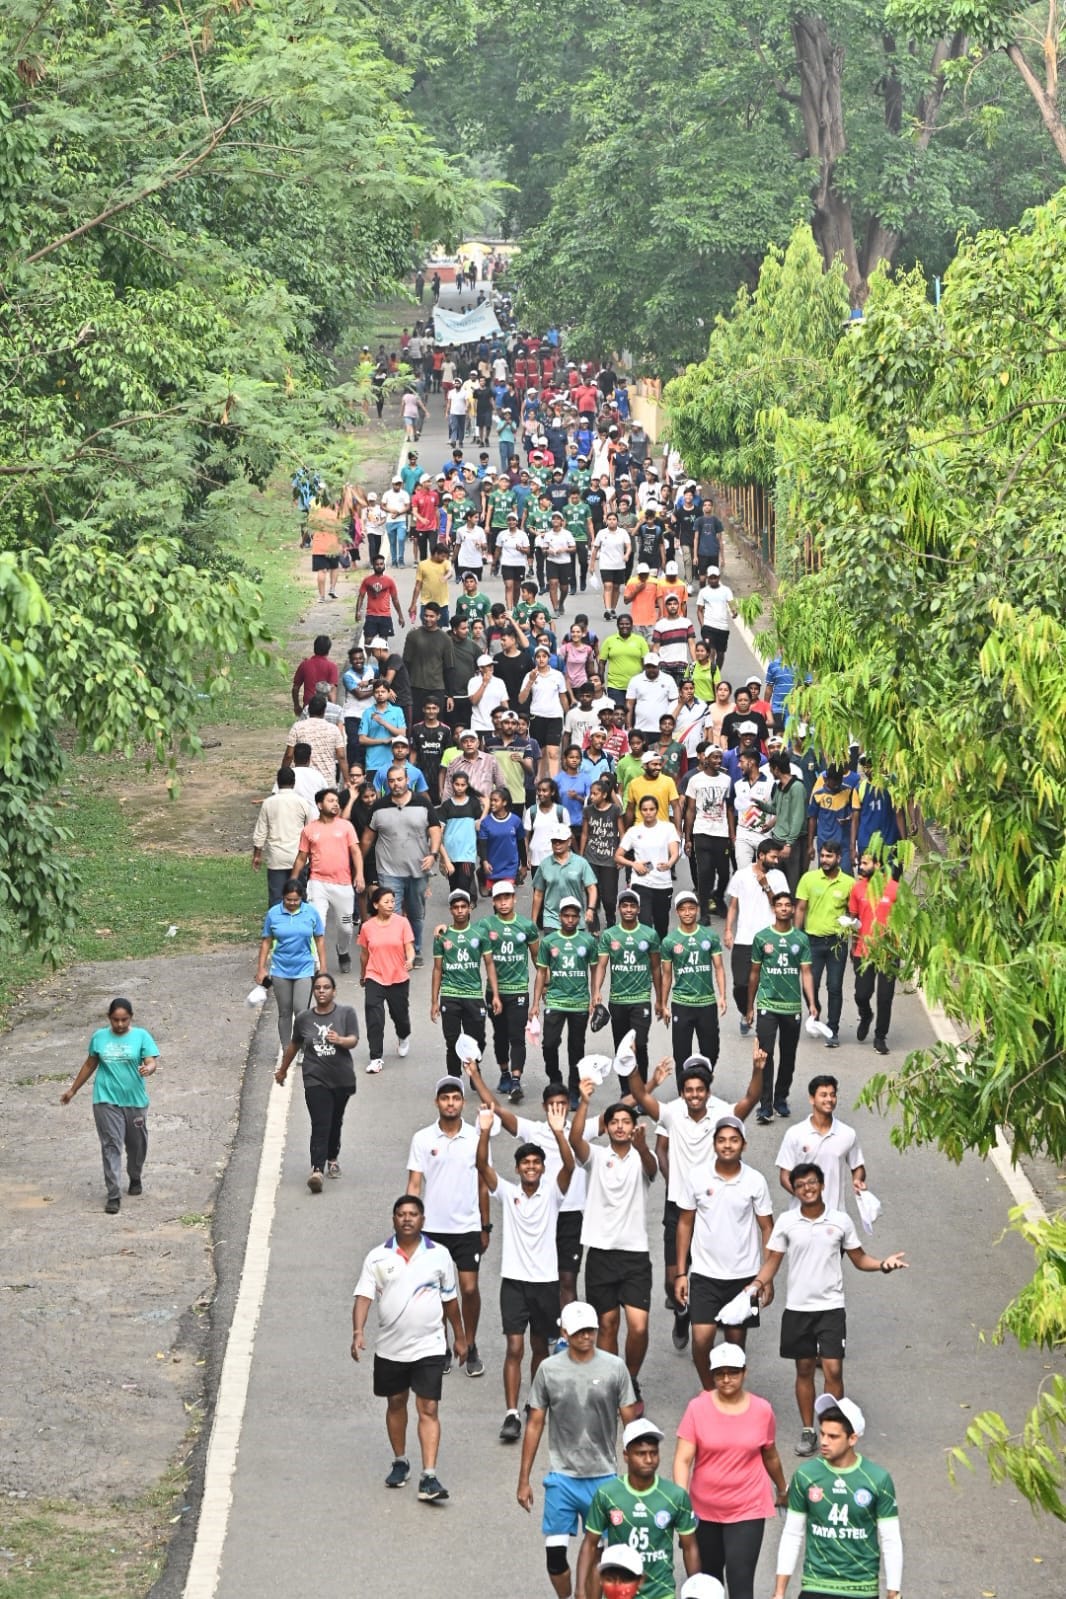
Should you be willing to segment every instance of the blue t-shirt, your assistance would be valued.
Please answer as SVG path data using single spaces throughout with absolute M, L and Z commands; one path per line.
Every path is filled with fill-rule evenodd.
M 469 797 L 461 803 L 453 799 L 447 800 L 437 808 L 437 815 L 444 824 L 443 846 L 452 863 L 474 863 L 477 859 L 477 823 L 481 813 L 480 801 Z
M 521 817 L 512 811 L 503 817 L 496 817 L 490 812 L 481 822 L 480 837 L 485 846 L 485 855 L 489 875 L 493 881 L 513 880 L 520 868 L 519 841 L 524 836 Z
M 857 849 L 859 856 L 866 848 L 875 834 L 880 834 L 883 846 L 887 848 L 896 844 L 900 837 L 895 804 L 888 789 L 875 787 L 865 780 L 859 784 L 860 808 L 857 830 Z
M 571 773 L 565 769 L 559 770 L 555 780 L 559 789 L 560 799 L 567 813 L 571 826 L 580 827 L 582 823 L 585 804 L 588 799 L 593 776 L 579 767 L 578 773 Z
M 367 773 L 375 773 L 391 765 L 393 761 L 391 744 L 363 746 L 364 768 Z M 360 720 L 359 730 L 360 736 L 376 738 L 385 736 L 380 723 L 374 719 L 379 707 L 374 706 L 365 710 Z M 406 733 L 406 719 L 401 706 L 388 703 L 380 713 L 397 733 Z
M 428 784 L 420 769 L 408 761 L 405 764 L 409 787 L 412 793 L 428 792 Z M 390 761 L 388 766 L 380 769 L 374 779 L 374 786 L 379 795 L 385 795 L 388 791 L 388 782 L 387 775 L 388 771 L 395 762 Z
M 273 939 L 271 970 L 272 976 L 291 979 L 312 977 L 315 967 L 313 937 L 324 935 L 325 929 L 320 911 L 304 901 L 295 912 L 289 912 L 280 901 L 270 908 L 265 916 L 262 937 Z
M 132 1025 L 124 1035 L 114 1034 L 109 1025 L 96 1030 L 90 1041 L 88 1054 L 97 1058 L 98 1063 L 93 1080 L 93 1102 L 135 1107 L 147 1107 L 149 1100 L 139 1069 L 143 1061 L 158 1056 L 160 1052 L 153 1038 L 145 1029 Z

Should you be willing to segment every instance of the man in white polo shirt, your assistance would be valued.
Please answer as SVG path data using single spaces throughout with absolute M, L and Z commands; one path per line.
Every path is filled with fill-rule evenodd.
M 815 1161 L 822 1169 L 825 1180 L 823 1199 L 828 1209 L 845 1209 L 845 1195 L 849 1187 L 857 1194 L 866 1188 L 866 1166 L 856 1130 L 835 1117 L 838 1089 L 837 1078 L 827 1074 L 820 1074 L 809 1080 L 808 1091 L 812 1109 L 809 1117 L 787 1129 L 775 1160 L 781 1185 L 791 1197 L 791 1208 L 798 1208 L 799 1202 L 792 1190 L 790 1172 L 803 1161 Z
M 588 1109 L 596 1084 L 587 1077 L 580 1082 L 580 1101 L 569 1136 L 577 1161 L 586 1170 L 587 1190 L 581 1242 L 588 1251 L 585 1272 L 585 1292 L 599 1316 L 599 1348 L 617 1354 L 622 1307 L 626 1313 L 625 1361 L 640 1401 L 638 1377 L 647 1349 L 652 1276 L 647 1226 L 647 1192 L 658 1170 L 634 1108 L 618 1100 L 602 1113 L 607 1145 L 590 1145 L 584 1136 Z
M 715 1119 L 712 1155 L 689 1172 L 685 1191 L 678 1190 L 677 1248 L 681 1259 L 686 1262 L 691 1245 L 692 1273 L 678 1272 L 677 1291 L 679 1301 L 687 1304 L 691 1318 L 693 1361 L 705 1391 L 714 1388 L 709 1361 L 721 1310 L 741 1293 L 761 1266 L 772 1227 L 772 1203 L 765 1177 L 741 1158 L 746 1146 L 743 1120 L 727 1114 Z M 743 1346 L 746 1340 L 746 1325 L 724 1327 L 725 1341 Z
M 466 1369 L 470 1377 L 481 1377 L 485 1369 L 475 1344 L 481 1304 L 478 1276 L 482 1253 L 487 1249 L 492 1228 L 488 1216 L 488 1194 L 477 1173 L 477 1129 L 462 1120 L 465 1089 L 461 1080 L 450 1075 L 438 1080 L 435 1091 L 438 1119 L 412 1136 L 407 1162 L 408 1193 L 425 1198 L 425 1233 L 448 1250 L 457 1268 L 463 1325 L 467 1344 Z M 446 1350 L 444 1372 L 451 1370 L 451 1353 Z
M 825 1392 L 840 1398 L 844 1396 L 843 1375 L 846 1328 L 842 1260 L 845 1253 L 859 1271 L 889 1274 L 908 1265 L 902 1252 L 878 1259 L 864 1251 L 851 1218 L 844 1211 L 828 1209 L 823 1200 L 824 1176 L 820 1165 L 806 1161 L 791 1169 L 790 1182 L 800 1206 L 778 1217 L 767 1245 L 765 1261 L 750 1285 L 765 1305 L 769 1287 L 787 1253 L 789 1260 L 786 1306 L 781 1320 L 780 1357 L 796 1362 L 795 1388 L 802 1429 L 796 1453 L 803 1457 L 814 1455 L 819 1443 L 814 1425 L 815 1369 L 821 1363 Z
M 756 1044 L 750 1081 L 744 1096 L 733 1105 L 711 1093 L 715 1065 L 704 1055 L 689 1056 L 677 1069 L 679 1098 L 662 1105 L 653 1093 L 675 1069 L 670 1056 L 661 1061 L 647 1086 L 638 1082 L 638 1074 L 631 1074 L 630 1087 L 640 1109 L 658 1124 L 657 1161 L 668 1187 L 663 1219 L 666 1306 L 674 1311 L 673 1344 L 679 1352 L 687 1346 L 689 1319 L 687 1307 L 675 1299 L 675 1281 L 679 1273 L 676 1234 L 679 1217 L 679 1195 L 688 1194 L 692 1172 L 711 1157 L 714 1125 L 719 1117 L 730 1114 L 742 1121 L 760 1101 L 765 1055 Z
M 553 1179 L 546 1176 L 546 1149 L 533 1141 L 521 1143 L 513 1155 L 518 1183 L 501 1180 L 490 1161 L 489 1140 L 496 1120 L 494 1108 L 485 1104 L 479 1113 L 478 1174 L 491 1196 L 501 1204 L 502 1236 L 500 1306 L 506 1349 L 504 1369 L 505 1417 L 498 1437 L 505 1442 L 516 1442 L 523 1431 L 518 1406 L 527 1327 L 530 1335 L 532 1377 L 547 1356 L 550 1342 L 557 1336 L 560 1306 L 555 1226 L 574 1170 L 574 1157 L 566 1135 L 566 1106 L 557 1100 L 548 1108 L 547 1119 L 558 1157 L 558 1169 Z
M 411 1471 L 405 1450 L 409 1395 L 414 1390 L 422 1464 L 418 1498 L 431 1503 L 450 1497 L 436 1475 L 440 1435 L 438 1412 L 447 1343 L 443 1321 L 451 1325 L 456 1353 L 461 1362 L 466 1354 L 466 1342 L 458 1312 L 454 1264 L 447 1250 L 423 1236 L 423 1201 L 408 1194 L 393 1205 L 393 1237 L 367 1254 L 355 1289 L 351 1354 L 356 1363 L 365 1349 L 365 1327 L 371 1304 L 378 1303 L 378 1327 L 374 1364 L 374 1394 L 387 1399 L 386 1426 L 394 1458 L 385 1486 L 403 1488 Z

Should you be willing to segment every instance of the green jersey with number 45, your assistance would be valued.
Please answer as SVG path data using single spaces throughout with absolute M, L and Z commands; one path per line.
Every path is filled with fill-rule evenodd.
M 596 1491 L 585 1522 L 585 1530 L 605 1538 L 607 1546 L 625 1544 L 642 1554 L 644 1565 L 644 1576 L 639 1599 L 672 1599 L 676 1592 L 674 1570 L 674 1537 L 695 1533 L 697 1521 L 687 1492 L 674 1484 L 656 1477 L 650 1487 L 642 1493 L 630 1488 L 628 1477 L 622 1476 L 604 1484 Z
M 888 1472 L 858 1455 L 854 1466 L 838 1471 L 819 1459 L 800 1466 L 792 1477 L 788 1499 L 788 1510 L 806 1516 L 806 1538 L 802 1588 L 815 1593 L 855 1599 L 875 1599 L 879 1592 L 880 1552 L 877 1523 L 899 1519 L 894 1484 Z

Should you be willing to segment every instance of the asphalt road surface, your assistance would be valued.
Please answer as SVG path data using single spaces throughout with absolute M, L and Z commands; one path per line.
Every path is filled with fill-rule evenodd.
M 358 1051 L 359 1089 L 346 1123 L 341 1179 L 316 1198 L 308 1192 L 307 1120 L 297 1071 L 283 1091 L 272 1083 L 275 1033 L 269 1016 L 260 1030 L 237 1154 L 238 1181 L 229 1186 L 219 1222 L 231 1263 L 246 1223 L 264 1116 L 270 1097 L 285 1094 L 288 1106 L 279 1183 L 260 1185 L 261 1197 L 275 1202 L 263 1299 L 254 1338 L 234 1476 L 209 1473 L 205 1511 L 222 1553 L 198 1564 L 189 1599 L 284 1594 L 292 1599 L 360 1588 L 405 1599 L 431 1592 L 550 1596 L 539 1529 L 541 1488 L 532 1518 L 514 1500 L 520 1450 L 496 1439 L 503 1412 L 498 1296 L 499 1231 L 484 1262 L 480 1349 L 487 1371 L 476 1381 L 459 1368 L 445 1380 L 439 1474 L 452 1495 L 445 1506 L 419 1504 L 413 1483 L 400 1493 L 383 1488 L 391 1458 L 383 1423 L 384 1404 L 371 1393 L 373 1313 L 367 1357 L 357 1367 L 349 1355 L 352 1292 L 363 1253 L 388 1235 L 391 1204 L 403 1192 L 409 1135 L 434 1117 L 433 1084 L 444 1068 L 443 1040 L 428 1018 L 430 967 L 413 974 L 414 1048 L 401 1063 L 389 1028 L 385 1072 L 367 1078 L 365 1042 Z M 1011 1488 L 990 1489 L 982 1470 L 951 1487 L 944 1458 L 976 1411 L 990 1406 L 1020 1420 L 1046 1367 L 1042 1356 L 981 1341 L 1029 1270 L 1026 1253 L 1013 1238 L 1001 1238 L 1011 1200 L 993 1166 L 970 1159 L 956 1170 L 935 1153 L 897 1154 L 890 1145 L 888 1122 L 852 1108 L 857 1091 L 879 1062 L 869 1045 L 856 1045 L 849 973 L 839 1051 L 802 1036 L 791 1120 L 806 1113 L 804 1085 L 813 1072 L 831 1070 L 841 1079 L 840 1116 L 860 1127 L 871 1187 L 885 1204 L 870 1249 L 907 1251 L 911 1270 L 884 1279 L 846 1269 L 850 1331 L 845 1386 L 868 1416 L 862 1452 L 895 1474 L 905 1542 L 904 1592 L 927 1599 L 1035 1599 L 1062 1593 L 1062 1533 L 1050 1519 L 1036 1519 Z M 669 1474 L 674 1427 L 697 1386 L 689 1357 L 673 1352 L 661 1288 L 661 1182 L 650 1203 L 655 1268 L 651 1347 L 642 1380 L 648 1414 L 665 1430 L 664 1474 Z M 749 1343 L 749 1387 L 774 1403 L 785 1470 L 792 1469 L 798 1430 L 790 1366 L 777 1357 L 781 1296 Z M 887 1066 L 932 1039 L 929 1021 L 917 996 L 898 994 Z M 748 1079 L 750 1050 L 729 1010 L 715 1089 L 726 1097 L 739 1096 Z M 760 1129 L 752 1121 L 747 1156 L 782 1198 L 772 1161 L 786 1123 Z M 439 399 L 421 442 L 423 463 L 435 471 L 447 452 Z M 780 1521 L 768 1526 L 759 1573 L 759 1590 L 771 1591 Z M 544 1073 L 536 1050 L 527 1065 L 527 1113 L 535 1115 Z M 426 929 L 446 916 L 446 883 L 434 879 Z M 734 680 L 753 660 L 737 638 L 727 661 Z M 599 596 L 591 593 L 568 606 L 600 624 Z M 669 1051 L 666 1028 L 653 1025 L 651 1060 Z M 361 1005 L 356 979 L 340 979 L 340 998 Z M 508 1137 L 494 1143 L 500 1171 L 508 1171 Z M 414 575 L 397 573 L 406 607 Z M 417 1440 L 412 1426 L 407 1444 L 417 1476 Z

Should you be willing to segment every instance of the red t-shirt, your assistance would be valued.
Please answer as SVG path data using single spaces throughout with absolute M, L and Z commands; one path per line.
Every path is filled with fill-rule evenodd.
M 406 945 L 415 941 L 410 922 L 404 916 L 395 913 L 384 922 L 373 916 L 362 924 L 356 942 L 370 951 L 365 976 L 387 986 L 408 982 L 410 977 L 406 964 Z
M 584 384 L 575 390 L 574 401 L 580 411 L 590 411 L 595 413 L 598 409 L 600 397 L 597 389 L 592 384 Z
M 301 691 L 300 705 L 304 708 L 316 693 L 321 692 L 328 695 L 328 688 L 321 688 L 322 683 L 336 689 L 339 683 L 339 675 L 337 665 L 327 657 L 313 655 L 302 661 L 295 671 L 293 679 L 293 687 Z
M 736 1415 L 719 1410 L 713 1392 L 702 1392 L 689 1403 L 678 1426 L 677 1436 L 697 1446 L 689 1491 L 695 1513 L 700 1519 L 724 1524 L 775 1516 L 775 1494 L 760 1451 L 775 1443 L 775 1417 L 770 1403 L 757 1395 L 750 1395 L 747 1411 Z
M 438 514 L 441 501 L 439 493 L 434 489 L 424 488 L 420 485 L 415 492 L 412 503 L 415 528 L 420 531 L 436 530 L 438 524 Z
M 358 841 L 353 826 L 345 819 L 339 817 L 329 822 L 320 820 L 307 823 L 300 835 L 299 850 L 308 856 L 311 878 L 330 883 L 352 886 L 350 845 Z
M 385 575 L 370 574 L 361 582 L 358 599 L 366 598 L 366 615 L 371 616 L 388 616 L 390 612 L 390 604 L 393 597 L 398 600 L 398 591 L 394 580 Z

